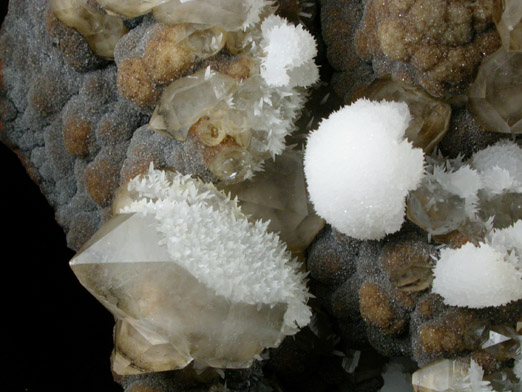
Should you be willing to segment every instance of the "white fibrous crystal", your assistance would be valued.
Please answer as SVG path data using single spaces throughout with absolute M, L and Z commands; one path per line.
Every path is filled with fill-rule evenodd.
M 522 192 L 522 149 L 514 142 L 503 141 L 479 151 L 473 155 L 471 162 L 472 166 L 481 173 L 482 178 L 484 185 L 484 189 L 488 195 L 492 195 L 509 192 Z
M 214 155 L 206 153 L 207 167 L 217 178 L 228 183 L 238 182 L 252 177 L 254 172 L 261 170 L 263 161 L 282 153 L 285 147 L 285 137 L 296 128 L 294 123 L 304 104 L 304 88 L 318 81 L 318 69 L 313 60 L 317 52 L 314 38 L 300 26 L 292 26 L 284 18 L 269 14 L 263 21 L 240 33 L 224 32 L 228 50 L 230 50 L 230 40 L 234 40 L 235 54 L 249 69 L 241 77 L 226 74 L 208 67 L 171 83 L 164 91 L 159 103 L 149 123 L 151 129 L 167 133 L 179 140 L 184 141 L 192 131 L 206 147 L 218 147 L 221 142 L 228 141 L 227 146 Z M 252 8 L 255 2 L 247 2 Z
M 171 0 L 153 9 L 153 15 L 158 22 L 168 25 L 174 25 L 182 23 L 191 23 L 209 26 L 218 26 L 228 31 L 232 31 L 243 30 L 259 22 L 261 11 L 272 3 L 265 0 L 192 0 L 188 1 L 180 0 Z
M 261 25 L 263 40 L 262 44 L 265 54 L 262 59 L 261 68 L 261 74 L 269 86 L 308 86 L 314 83 L 318 80 L 318 70 L 314 63 L 314 58 L 317 53 L 316 44 L 314 38 L 305 30 L 300 25 L 296 26 L 291 25 L 284 19 L 275 15 L 271 15 L 265 19 Z
M 417 189 L 408 195 L 408 218 L 431 234 L 439 235 L 448 233 L 462 226 L 466 220 L 475 217 L 477 211 L 478 193 L 482 186 L 482 179 L 477 171 L 462 163 L 461 159 L 449 160 L 442 162 L 428 157 L 428 164 L 426 168 L 426 175 Z
M 489 382 L 483 380 L 484 372 L 481 366 L 476 363 L 472 358 L 470 361 L 470 367 L 468 375 L 469 377 L 469 383 L 471 388 L 471 392 L 494 392 Z
M 335 228 L 345 234 L 358 239 L 379 239 L 390 233 L 398 231 L 404 221 L 405 199 L 406 195 L 419 184 L 423 176 L 423 153 L 421 149 L 413 148 L 410 142 L 403 138 L 410 119 L 408 107 L 405 103 L 387 102 L 377 102 L 361 99 L 331 115 L 321 123 L 318 129 L 309 135 L 305 154 L 305 172 L 310 198 L 317 213 Z
M 311 313 L 306 304 L 309 295 L 304 282 L 304 275 L 276 234 L 267 232 L 267 224 L 260 221 L 250 224 L 236 202 L 213 186 L 180 174 L 155 170 L 151 167 L 147 175 L 132 179 L 117 204 L 121 212 L 104 225 L 71 261 L 71 265 L 81 282 L 115 315 L 117 322 L 113 368 L 119 374 L 168 370 L 185 367 L 192 359 L 204 366 L 240 368 L 248 367 L 264 348 L 277 346 L 285 336 L 293 334 L 310 321 Z
M 522 150 L 515 142 L 501 141 L 474 154 L 470 160 L 464 162 L 459 158 L 452 160 L 445 160 L 441 157 L 428 159 L 427 174 L 420 186 L 408 196 L 408 218 L 431 234 L 438 235 L 461 229 L 469 223 L 484 227 L 482 231 L 487 231 L 484 223 L 490 220 L 495 228 L 506 228 L 522 217 Z
M 434 269 L 434 278 L 432 291 L 442 296 L 445 303 L 449 305 L 476 308 L 480 308 L 492 306 L 499 306 L 522 298 L 522 273 L 518 268 L 507 260 L 508 256 L 502 249 L 491 244 L 481 243 L 477 246 L 469 242 L 457 249 L 441 249 L 440 256 Z

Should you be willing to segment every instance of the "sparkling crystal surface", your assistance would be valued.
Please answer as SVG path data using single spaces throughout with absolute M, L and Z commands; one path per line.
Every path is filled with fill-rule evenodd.
M 153 9 L 153 15 L 158 22 L 170 25 L 175 25 L 181 23 L 192 23 L 210 26 L 219 26 L 228 31 L 240 30 L 247 21 L 249 14 L 249 9 L 246 2 L 242 0 L 229 0 L 225 1 L 219 0 L 193 0 L 189 1 L 179 0 L 171 0 Z
M 260 353 L 265 347 L 273 347 L 282 340 L 281 328 L 286 305 L 280 304 L 273 305 L 237 303 L 217 294 L 172 260 L 165 245 L 160 245 L 160 236 L 154 227 L 154 218 L 136 214 L 119 214 L 103 226 L 71 261 L 71 267 L 82 284 L 108 309 L 113 313 L 117 321 L 113 359 L 113 370 L 121 375 L 161 371 L 184 368 L 192 359 L 206 366 L 239 368 L 250 366 L 255 355 Z
M 518 0 L 503 0 L 503 11 L 501 15 L 496 18 L 496 23 L 497 29 L 501 37 L 503 45 L 508 51 L 513 51 L 522 52 L 522 3 Z
M 418 370 L 412 375 L 412 383 L 414 392 L 439 392 L 462 391 L 466 391 L 470 389 L 464 388 L 469 366 L 467 363 L 454 360 L 442 359 Z
M 487 130 L 495 132 L 517 134 L 522 132 L 522 52 L 509 52 L 502 48 L 485 59 L 480 67 L 476 78 L 469 90 L 469 108 L 476 117 Z
M 236 85 L 235 79 L 221 73 L 213 72 L 208 68 L 196 73 L 190 76 L 179 79 L 173 82 L 165 89 L 149 123 L 150 128 L 157 131 L 163 131 L 179 140 L 185 140 L 191 126 L 198 121 L 200 117 L 208 112 L 227 96 Z
M 380 79 L 371 84 L 365 92 L 365 96 L 373 100 L 383 100 L 401 102 L 406 102 L 410 111 L 412 118 L 408 127 L 405 132 L 406 138 L 412 142 L 415 147 L 421 148 L 428 153 L 432 151 L 448 130 L 451 113 L 451 107 L 446 103 L 435 99 L 420 89 L 402 82 L 389 79 Z
M 299 253 L 304 251 L 324 225 L 324 221 L 316 215 L 308 201 L 303 170 L 302 155 L 300 151 L 287 150 L 274 160 L 267 160 L 264 166 L 265 170 L 257 174 L 250 180 L 224 187 L 225 192 L 231 192 L 232 196 L 237 196 L 240 201 L 242 211 L 254 221 L 260 219 L 264 221 L 270 220 L 269 230 L 278 233 L 291 251 Z
M 114 49 L 116 44 L 124 34 L 128 31 L 121 18 L 116 16 L 105 14 L 91 5 L 85 0 L 50 0 L 50 5 L 56 17 L 66 25 L 75 29 L 85 38 L 91 49 L 96 55 L 108 59 L 114 59 Z

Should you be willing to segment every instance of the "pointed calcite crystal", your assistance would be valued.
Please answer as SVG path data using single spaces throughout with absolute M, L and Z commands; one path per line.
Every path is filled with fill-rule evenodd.
M 285 336 L 296 332 L 310 321 L 310 310 L 305 304 L 308 296 L 302 275 L 277 236 L 266 232 L 267 225 L 261 222 L 249 223 L 235 202 L 211 185 L 176 174 L 157 171 L 151 168 L 147 176 L 134 179 L 129 183 L 127 191 L 118 204 L 123 210 L 103 226 L 71 261 L 72 268 L 80 281 L 117 319 L 112 370 L 123 375 L 183 368 L 193 360 L 204 366 L 237 368 L 246 367 L 267 347 L 276 347 Z

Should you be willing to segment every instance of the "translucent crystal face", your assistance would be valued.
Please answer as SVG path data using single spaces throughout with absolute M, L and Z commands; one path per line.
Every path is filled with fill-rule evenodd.
M 470 110 L 487 130 L 494 132 L 509 133 L 517 134 L 522 132 L 522 52 L 507 52 L 503 47 L 485 60 L 480 67 L 476 78 L 469 91 Z
M 84 0 L 50 0 L 51 7 L 56 17 L 66 25 L 75 29 L 84 36 L 92 51 L 97 55 L 104 58 L 113 60 L 114 56 L 114 48 L 121 37 L 128 31 L 120 17 L 104 14 Z
M 155 7 L 159 5 L 169 1 L 170 0 L 96 0 L 100 6 L 109 12 L 128 18 L 132 18 L 147 14 Z
M 413 390 L 416 392 L 445 392 L 461 390 L 466 390 L 458 387 L 464 387 L 467 374 L 468 374 L 469 365 L 459 361 L 444 359 L 435 362 L 415 372 L 412 377 Z
M 155 228 L 155 219 L 137 214 L 122 214 L 115 217 L 100 229 L 97 233 L 71 261 L 71 266 L 81 283 L 106 307 L 114 314 L 118 321 L 115 345 L 116 371 L 122 374 L 170 370 L 184 367 L 193 360 L 215 367 L 248 367 L 256 354 L 260 353 L 264 348 L 276 346 L 282 338 L 281 331 L 286 304 L 271 305 L 238 303 L 233 302 L 203 284 L 185 269 L 172 261 L 166 246 L 160 245 L 161 237 Z M 122 358 L 126 358 L 129 363 L 126 367 Z
M 264 348 L 277 346 L 285 336 L 297 332 L 297 327 L 309 323 L 310 311 L 305 304 L 308 295 L 298 267 L 276 235 L 268 232 L 261 220 L 251 224 L 235 202 L 213 186 L 173 172 L 155 171 L 151 165 L 147 175 L 131 180 L 125 192 L 119 192 L 116 204 L 120 209 L 86 244 L 71 261 L 71 266 L 80 281 L 116 318 L 115 349 L 113 356 L 113 370 L 119 374 L 130 374 L 183 368 L 193 360 L 205 366 L 224 368 L 248 367 Z
M 501 15 L 496 18 L 496 23 L 497 29 L 501 37 L 503 45 L 508 51 L 522 52 L 522 3 L 517 0 L 503 0 L 503 11 Z
M 218 26 L 228 31 L 232 31 L 239 30 L 253 22 L 259 19 L 258 13 L 260 8 L 265 5 L 261 2 L 257 2 L 261 7 L 254 2 L 250 2 L 242 0 L 193 0 L 189 1 L 177 0 L 171 0 L 153 9 L 154 18 L 159 22 L 169 25 L 173 25 L 181 23 L 191 23 L 209 26 Z

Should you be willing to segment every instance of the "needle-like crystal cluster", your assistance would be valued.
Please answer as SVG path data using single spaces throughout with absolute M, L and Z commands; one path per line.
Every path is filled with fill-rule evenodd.
M 105 224 L 93 238 L 70 262 L 80 281 L 117 317 L 113 371 L 122 374 L 167 370 L 185 367 L 192 359 L 203 365 L 218 367 L 248 367 L 264 348 L 277 346 L 285 336 L 295 333 L 309 322 L 312 313 L 305 303 L 309 297 L 303 274 L 277 235 L 266 231 L 267 224 L 260 221 L 250 224 L 236 202 L 211 185 L 176 173 L 154 170 L 151 164 L 148 174 L 132 179 L 117 201 L 121 213 Z

